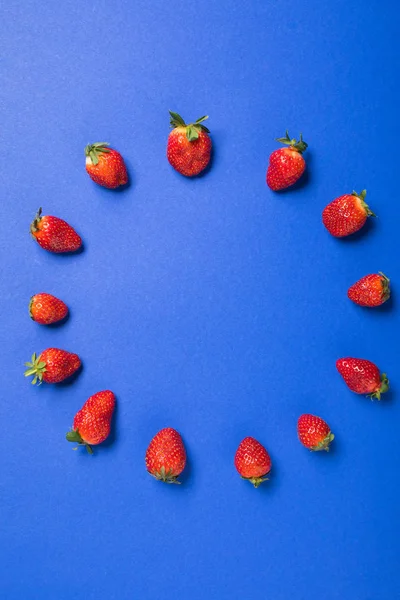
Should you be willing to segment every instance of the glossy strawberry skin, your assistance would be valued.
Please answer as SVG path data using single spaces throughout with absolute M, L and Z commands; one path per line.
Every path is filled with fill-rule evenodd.
M 380 399 L 382 393 L 386 392 L 389 388 L 389 382 L 385 374 L 381 375 L 377 366 L 369 360 L 348 357 L 336 360 L 336 366 L 350 390 L 358 394 L 367 394 L 373 399 L 375 398 Z
M 41 353 L 37 359 L 34 353 L 31 363 L 26 363 L 27 369 L 24 376 L 34 376 L 32 383 L 40 383 L 43 381 L 47 383 L 58 383 L 72 376 L 81 366 L 81 362 L 78 355 L 61 349 L 53 348 L 48 348 Z
M 212 144 L 210 136 L 204 131 L 200 131 L 196 140 L 189 141 L 186 134 L 186 129 L 183 127 L 178 127 L 169 134 L 167 146 L 167 158 L 172 167 L 181 174 L 188 177 L 192 177 L 197 175 L 203 171 L 209 164 L 211 156 Z
M 40 293 L 32 296 L 29 307 L 30 317 L 36 322 L 40 324 L 47 325 L 55 323 L 64 319 L 68 313 L 68 308 L 64 302 L 56 297 L 46 293 Z
M 272 191 L 278 191 L 289 187 L 295 184 L 303 174 L 306 168 L 306 163 L 304 158 L 300 152 L 294 148 L 290 147 L 286 148 L 281 148 L 276 150 L 270 155 L 266 178 L 267 184 Z
M 335 237 L 345 237 L 359 231 L 364 225 L 368 216 L 375 216 L 370 210 L 368 206 L 365 202 L 366 191 L 364 190 L 359 195 L 355 192 L 338 197 L 325 207 L 322 214 L 322 219 L 323 223 L 331 235 Z
M 314 451 L 329 450 L 329 446 L 334 438 L 327 423 L 321 418 L 317 416 L 309 414 L 303 414 L 298 418 L 297 429 L 298 437 L 301 443 L 308 449 Z
M 367 275 L 359 280 L 348 289 L 348 297 L 355 303 L 364 307 L 376 307 L 381 305 L 389 299 L 390 295 L 390 283 L 388 278 L 382 273 L 376 273 Z
M 115 406 L 115 396 L 112 391 L 106 390 L 97 393 L 90 397 L 76 414 L 73 423 L 73 431 L 78 433 L 82 440 L 81 442 L 75 439 L 70 441 L 91 445 L 97 445 L 105 441 L 110 434 L 112 418 Z
M 237 470 L 241 477 L 249 480 L 256 488 L 266 479 L 265 476 L 270 472 L 272 464 L 270 457 L 263 445 L 258 442 L 254 437 L 245 437 L 240 444 L 235 455 L 234 463 Z
M 52 216 L 42 216 L 42 212 L 40 208 L 35 219 L 31 225 L 31 233 L 34 238 L 43 249 L 55 253 L 64 253 L 77 251 L 82 246 L 82 241 L 80 237 L 70 225 L 60 218 Z
M 185 468 L 186 462 L 186 451 L 180 434 L 175 430 L 171 428 L 165 428 L 158 432 L 151 441 L 147 449 L 145 459 L 147 471 L 157 479 L 169 483 L 178 483 L 177 478 Z
M 86 155 L 86 170 L 92 180 L 99 185 L 110 189 L 114 189 L 120 186 L 126 185 L 128 181 L 128 176 L 126 167 L 123 158 L 119 152 L 111 148 L 107 148 L 106 151 L 98 153 L 98 160 L 97 165 L 93 163 L 90 155 Z

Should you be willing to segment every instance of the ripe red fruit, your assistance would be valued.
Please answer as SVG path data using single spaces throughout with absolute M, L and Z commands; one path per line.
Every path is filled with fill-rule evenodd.
M 76 414 L 74 418 L 72 430 L 66 434 L 66 440 L 85 446 L 89 454 L 93 454 L 92 445 L 97 445 L 105 441 L 110 434 L 112 417 L 115 406 L 115 395 L 110 390 L 105 390 L 97 393 L 90 397 Z
M 171 117 L 170 124 L 173 129 L 169 134 L 167 146 L 167 158 L 172 167 L 184 176 L 191 177 L 196 176 L 206 168 L 210 161 L 212 145 L 208 128 L 201 123 L 209 117 L 203 116 L 193 123 L 187 125 L 179 114 L 169 111 Z
M 368 394 L 371 399 L 376 399 L 380 400 L 381 394 L 387 392 L 389 388 L 389 381 L 385 373 L 381 375 L 377 366 L 368 360 L 348 357 L 336 360 L 336 366 L 350 390 L 359 394 Z
M 110 189 L 114 189 L 128 182 L 128 176 L 126 167 L 123 159 L 120 153 L 113 149 L 109 148 L 109 144 L 104 142 L 98 142 L 85 146 L 86 166 L 86 170 L 92 180 L 96 183 L 102 186 Z
M 237 470 L 241 477 L 248 480 L 257 488 L 262 482 L 267 480 L 266 475 L 271 471 L 271 460 L 269 455 L 263 445 L 258 442 L 254 437 L 245 437 L 240 444 L 235 455 L 234 463 Z
M 52 295 L 45 293 L 40 293 L 31 297 L 29 308 L 29 314 L 34 321 L 40 324 L 47 325 L 55 323 L 65 318 L 68 313 L 68 308 L 64 302 Z
M 53 348 L 48 348 L 37 357 L 35 352 L 32 356 L 31 361 L 24 364 L 29 368 L 24 372 L 25 376 L 34 376 L 32 382 L 33 385 L 37 383 L 40 385 L 43 381 L 47 383 L 58 383 L 70 377 L 80 368 L 81 364 L 80 358 L 77 354 L 71 353 L 61 349 Z
M 317 451 L 324 450 L 329 451 L 329 444 L 334 440 L 334 435 L 331 431 L 327 423 L 320 417 L 309 414 L 303 414 L 298 418 L 297 428 L 298 436 L 301 443 L 307 448 L 313 451 Z
M 344 237 L 354 233 L 361 229 L 369 216 L 376 216 L 369 208 L 365 201 L 366 193 L 364 189 L 359 195 L 354 191 L 350 194 L 346 194 L 337 198 L 327 205 L 323 211 L 322 216 L 323 223 L 329 232 L 336 237 Z
M 266 180 L 268 186 L 274 191 L 282 190 L 291 186 L 298 181 L 305 171 L 306 163 L 302 155 L 309 145 L 304 142 L 300 133 L 300 142 L 290 138 L 287 130 L 286 137 L 276 139 L 280 142 L 288 146 L 287 148 L 280 148 L 271 153 L 268 166 Z
M 380 306 L 390 298 L 390 281 L 381 271 L 380 273 L 367 275 L 359 280 L 348 289 L 348 296 L 352 301 L 361 306 L 368 307 L 373 307 Z
M 145 459 L 147 471 L 157 479 L 167 483 L 181 483 L 176 479 L 184 469 L 186 462 L 186 454 L 183 442 L 179 433 L 175 430 L 171 428 L 165 428 L 158 432 L 151 441 L 147 449 Z
M 57 217 L 51 216 L 42 216 L 42 210 L 40 207 L 36 216 L 30 227 L 31 234 L 41 247 L 48 251 L 55 253 L 60 253 L 73 252 L 79 249 L 82 244 L 81 238 L 71 226 L 63 220 Z

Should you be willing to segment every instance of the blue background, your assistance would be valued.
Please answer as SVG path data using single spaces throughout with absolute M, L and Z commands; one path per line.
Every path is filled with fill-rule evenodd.
M 399 404 L 396 399 L 399 348 L 398 261 L 399 211 L 397 153 L 399 88 L 396 3 L 358 0 L 194 1 L 129 0 L 46 3 L 26 0 L 2 8 L 3 51 L 1 61 L 2 218 L 1 339 L 3 354 L 0 491 L 2 558 L 0 566 L 1 600 L 137 600 L 289 600 L 389 600 L 400 597 L 399 557 Z M 164 156 L 169 126 L 168 109 L 179 111 L 187 121 L 208 113 L 215 153 L 211 171 L 191 181 L 174 172 Z M 113 438 L 90 458 L 84 451 L 74 452 L 64 438 L 75 412 L 91 394 L 108 387 L 119 397 Z M 292 137 L 302 132 L 308 144 L 309 173 L 301 186 L 287 193 L 273 194 L 264 183 L 268 156 L 287 127 Z M 190 461 L 181 486 L 160 485 L 145 472 L 144 454 L 150 438 L 163 426 L 175 426 L 184 437 Z M 336 195 L 367 187 L 369 205 L 380 216 L 352 240 L 331 239 L 321 224 L 321 210 Z M 80 354 L 85 369 L 72 385 L 32 387 L 23 376 L 23 364 L 33 353 L 54 345 Z M 108 141 L 125 156 L 133 183 L 127 191 L 111 192 L 92 184 L 84 169 L 83 146 L 93 141 Z M 38 206 L 72 223 L 85 240 L 85 251 L 75 257 L 47 254 L 29 238 L 29 224 Z M 348 355 L 372 359 L 391 377 L 392 390 L 380 404 L 350 393 L 335 370 L 335 359 Z M 253 435 L 266 445 L 273 459 L 273 478 L 257 491 L 239 478 L 232 465 L 236 447 L 245 435 Z M 346 298 L 347 287 L 364 274 L 382 270 L 394 281 L 394 300 L 381 310 L 368 311 L 354 305 Z M 322 415 L 337 436 L 331 454 L 309 454 L 296 439 L 296 419 L 303 411 Z M 68 302 L 72 316 L 63 327 L 43 328 L 28 320 L 27 306 L 31 293 L 50 291 Z

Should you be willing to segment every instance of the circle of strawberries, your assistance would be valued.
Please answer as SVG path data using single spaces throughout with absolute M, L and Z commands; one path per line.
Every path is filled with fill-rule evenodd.
M 170 124 L 172 128 L 167 141 L 167 159 L 173 168 L 186 177 L 195 177 L 210 164 L 212 144 L 208 129 L 203 123 L 209 116 L 204 116 L 187 125 L 179 114 L 170 111 Z M 91 396 L 76 414 L 71 429 L 65 436 L 68 441 L 85 447 L 89 454 L 93 453 L 92 446 L 104 442 L 110 434 L 112 417 L 115 405 L 115 394 L 106 389 Z M 158 480 L 167 483 L 180 483 L 177 479 L 186 466 L 186 453 L 182 438 L 175 429 L 168 427 L 158 432 L 150 442 L 145 457 L 147 471 Z M 299 141 L 290 137 L 287 130 L 285 136 L 276 140 L 285 146 L 271 152 L 265 181 L 272 191 L 277 192 L 292 186 L 302 177 L 306 169 L 306 162 L 303 155 L 308 146 L 300 134 Z M 335 199 L 324 208 L 322 215 L 323 224 L 333 237 L 342 237 L 354 234 L 363 227 L 369 216 L 375 216 L 365 202 L 366 190 L 345 194 Z M 127 185 L 128 175 L 122 155 L 104 142 L 96 142 L 85 146 L 86 172 L 96 184 L 111 189 Z M 336 360 L 336 367 L 350 390 L 359 394 L 368 394 L 371 399 L 379 399 L 389 388 L 389 379 L 370 360 L 349 357 Z M 80 236 L 70 225 L 58 217 L 43 215 L 41 207 L 30 227 L 31 235 L 44 250 L 56 253 L 75 253 L 83 245 Z M 33 376 L 32 383 L 59 383 L 79 370 L 81 363 L 79 356 L 61 349 L 49 348 L 37 355 L 33 354 L 24 376 Z M 234 464 L 240 476 L 256 488 L 268 478 L 272 463 L 266 448 L 254 437 L 245 437 L 235 453 Z M 347 295 L 354 303 L 364 307 L 378 307 L 390 298 L 390 280 L 380 272 L 364 276 L 350 287 Z M 299 440 L 303 446 L 312 451 L 328 450 L 335 437 L 327 423 L 319 416 L 304 414 L 298 418 L 297 431 Z M 31 297 L 28 311 L 33 321 L 42 325 L 49 325 L 63 320 L 68 315 L 68 307 L 63 301 L 48 293 L 39 293 Z

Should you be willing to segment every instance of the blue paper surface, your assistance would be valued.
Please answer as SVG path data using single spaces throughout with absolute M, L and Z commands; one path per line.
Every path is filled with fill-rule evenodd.
M 0 451 L 0 499 L 1 529 L 0 596 L 2 600 L 267 600 L 392 600 L 400 598 L 398 436 L 399 279 L 398 240 L 400 228 L 397 156 L 399 83 L 398 6 L 395 2 L 333 0 L 193 1 L 130 0 L 42 3 L 26 0 L 2 6 L 1 174 L 3 207 L 0 249 L 2 255 L 0 336 L 3 356 Z M 172 169 L 165 158 L 170 108 L 189 121 L 207 113 L 215 151 L 211 170 L 202 177 L 187 180 Z M 64 440 L 74 415 L 90 395 L 108 387 L 116 393 L 118 403 L 113 438 L 90 457 Z M 181 431 L 190 460 L 181 486 L 164 486 L 145 473 L 144 454 L 151 437 L 165 425 Z M 287 128 L 295 138 L 301 131 L 310 148 L 305 155 L 309 167 L 304 183 L 288 193 L 273 194 L 264 183 L 268 157 Z M 337 195 L 367 188 L 367 201 L 378 217 L 353 239 L 335 240 L 321 225 L 321 209 Z M 23 362 L 50 345 L 80 354 L 84 370 L 71 385 L 32 387 L 23 376 Z M 85 251 L 75 257 L 46 254 L 29 236 L 29 225 L 38 207 L 73 224 L 84 239 Z M 130 170 L 131 186 L 124 191 L 110 192 L 92 183 L 84 169 L 84 145 L 105 140 L 122 153 Z M 335 360 L 345 355 L 372 359 L 391 378 L 392 390 L 380 403 L 350 393 L 335 370 Z M 274 463 L 270 481 L 256 490 L 237 475 L 232 462 L 238 443 L 251 434 L 267 447 Z M 360 309 L 346 298 L 347 287 L 362 276 L 380 270 L 393 280 L 392 302 L 379 310 Z M 308 453 L 297 441 L 296 420 L 303 411 L 326 418 L 336 436 L 331 453 Z M 71 318 L 62 327 L 42 328 L 28 319 L 29 296 L 44 291 L 60 297 L 70 306 Z

